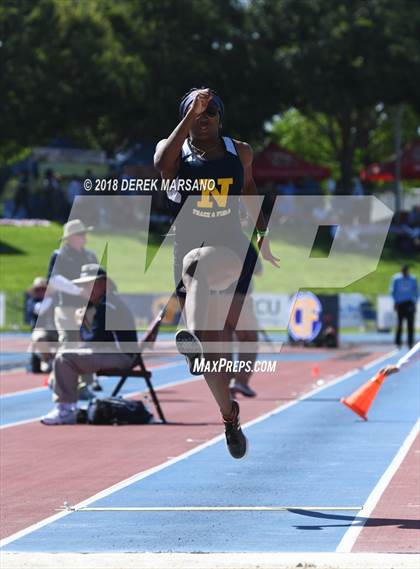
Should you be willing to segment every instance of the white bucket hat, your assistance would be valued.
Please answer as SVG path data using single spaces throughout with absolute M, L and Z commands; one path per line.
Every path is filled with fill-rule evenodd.
M 47 281 L 45 278 L 41 277 L 35 277 L 32 284 L 32 288 L 42 288 L 47 287 Z
M 93 230 L 93 226 L 85 226 L 83 222 L 77 218 L 66 223 L 63 227 L 63 235 L 61 239 L 64 240 L 74 235 L 79 234 L 83 234 L 89 232 Z
M 102 278 L 106 278 L 107 275 L 105 270 L 98 264 L 86 264 L 81 267 L 81 272 L 80 277 L 72 280 L 73 283 L 77 285 L 85 284 L 96 280 Z

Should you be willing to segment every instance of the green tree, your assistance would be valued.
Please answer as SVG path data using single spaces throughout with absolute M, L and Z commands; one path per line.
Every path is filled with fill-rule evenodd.
M 58 134 L 68 137 L 81 146 L 101 147 L 111 151 L 124 143 L 140 139 L 156 140 L 169 132 L 178 121 L 177 104 L 182 93 L 195 84 L 214 86 L 225 99 L 227 110 L 224 127 L 233 135 L 258 144 L 264 139 L 263 125 L 274 115 L 294 107 L 326 136 L 334 161 L 339 165 L 344 190 L 348 189 L 361 149 L 368 147 L 372 130 L 382 119 L 381 103 L 388 109 L 403 102 L 410 103 L 419 113 L 419 9 L 410 0 L 237 0 L 47 0 L 5 0 L 0 7 L 0 106 L 0 158 L 9 158 L 24 148 L 42 144 Z
M 322 112 L 306 116 L 294 107 L 275 117 L 270 125 L 270 135 L 276 142 L 307 160 L 327 166 L 331 169 L 334 178 L 338 179 L 340 172 L 340 165 L 332 144 L 328 125 L 331 118 Z M 395 152 L 395 119 L 396 111 L 395 107 L 386 108 L 381 105 L 377 108 L 378 116 L 377 124 L 369 133 L 366 145 L 356 148 L 353 163 L 356 176 L 363 167 L 373 162 L 379 162 L 387 160 Z M 410 142 L 420 134 L 420 115 L 415 112 L 411 106 L 403 105 L 402 134 L 402 145 Z M 334 126 L 336 130 L 338 135 L 338 127 Z
M 98 139 L 107 127 L 109 106 L 122 105 L 128 90 L 135 90 L 142 78 L 143 68 L 125 56 L 123 47 L 116 37 L 105 13 L 109 0 L 39 0 L 35 2 L 25 0 L 2 5 L 0 9 L 1 66 L 2 86 L 0 95 L 2 110 L 0 136 L 0 151 L 4 155 L 18 147 L 45 143 L 52 136 L 60 134 L 70 137 L 78 143 L 94 146 L 98 144 Z
M 371 131 L 378 125 L 382 113 L 380 105 L 396 105 L 400 103 L 411 103 L 418 110 L 420 83 L 420 11 L 416 3 L 409 0 L 277 0 L 256 0 L 251 7 L 262 31 L 261 40 L 271 50 L 274 75 L 283 76 L 287 71 L 287 89 L 275 79 L 270 87 L 276 90 L 283 103 L 285 92 L 290 104 L 307 116 L 316 119 L 322 114 L 325 118 L 319 125 L 328 137 L 336 159 L 340 166 L 341 190 L 346 193 L 350 190 L 358 149 L 367 147 Z
M 241 2 L 220 0 L 137 0 L 21 0 L 2 4 L 0 8 L 1 99 L 0 156 L 7 158 L 14 155 L 23 147 L 43 144 L 58 134 L 72 139 L 76 144 L 112 150 L 125 143 L 140 139 L 156 140 L 166 135 L 178 119 L 177 108 L 180 97 L 191 86 L 210 85 L 220 91 L 227 103 L 227 128 L 234 134 L 244 137 L 255 136 L 264 120 L 274 112 L 278 99 L 277 95 L 271 97 L 271 106 L 255 105 L 255 96 L 262 96 L 269 68 L 264 48 L 255 43 L 252 30 L 248 25 L 248 7 Z
M 278 107 L 278 94 L 267 92 L 266 86 L 271 76 L 270 58 L 266 46 L 258 41 L 259 36 L 246 3 L 222 0 L 141 0 L 137 2 L 120 2 L 111 7 L 108 12 L 114 31 L 128 54 L 133 57 L 140 56 L 146 72 L 141 89 L 143 93 L 142 105 L 135 112 L 136 121 L 141 132 L 153 139 L 166 136 L 178 120 L 178 104 L 181 96 L 192 86 L 209 86 L 215 88 L 223 97 L 227 108 L 225 128 L 233 135 L 252 140 L 262 139 L 262 123 L 273 114 Z
M 325 130 L 327 123 L 327 117 L 319 112 L 316 117 L 307 117 L 295 108 L 291 108 L 279 115 L 275 116 L 269 128 L 272 139 L 282 146 L 298 155 L 306 160 L 329 167 L 332 171 L 333 178 L 337 179 L 339 172 L 339 164 L 335 157 L 330 138 L 326 135 Z

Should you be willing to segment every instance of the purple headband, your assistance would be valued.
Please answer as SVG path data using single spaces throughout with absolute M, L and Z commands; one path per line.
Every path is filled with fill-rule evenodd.
M 194 101 L 197 89 L 185 95 L 185 96 L 182 100 L 179 107 L 179 112 L 182 119 L 184 117 L 188 109 L 192 103 Z M 212 97 L 211 102 L 215 104 L 220 114 L 222 120 L 224 113 L 224 105 L 221 99 L 217 94 L 213 93 Z

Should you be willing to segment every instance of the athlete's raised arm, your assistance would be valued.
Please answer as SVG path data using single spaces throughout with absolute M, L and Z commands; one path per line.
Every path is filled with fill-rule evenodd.
M 154 165 L 164 179 L 172 179 L 176 177 L 179 167 L 180 155 L 183 144 L 196 118 L 206 109 L 209 102 L 212 98 L 212 94 L 210 89 L 200 89 L 191 93 L 191 97 L 185 100 L 186 107 L 181 112 L 182 119 L 167 139 L 163 139 L 157 144 L 154 159 Z
M 257 244 L 263 258 L 268 261 L 274 266 L 279 267 L 279 258 L 273 255 L 270 248 L 270 244 L 267 235 L 268 234 L 266 221 L 257 201 L 252 197 L 258 195 L 258 190 L 255 183 L 252 172 L 253 152 L 250 144 L 235 140 L 235 142 L 244 171 L 243 197 L 245 205 L 256 225 L 257 235 Z

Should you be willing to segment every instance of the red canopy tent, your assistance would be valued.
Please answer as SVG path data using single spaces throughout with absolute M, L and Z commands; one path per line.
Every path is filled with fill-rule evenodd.
M 404 148 L 401 157 L 401 179 L 420 179 L 420 139 L 418 139 L 408 144 Z M 395 178 L 396 159 L 394 158 L 382 163 L 373 163 L 360 172 L 360 178 L 363 180 L 378 181 L 393 181 Z
M 253 175 L 257 183 L 274 182 L 280 182 L 289 179 L 293 179 L 309 177 L 319 180 L 325 179 L 331 174 L 328 168 L 307 162 L 294 154 L 272 142 L 260 153 L 256 157 L 253 164 Z

